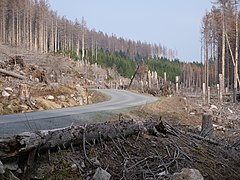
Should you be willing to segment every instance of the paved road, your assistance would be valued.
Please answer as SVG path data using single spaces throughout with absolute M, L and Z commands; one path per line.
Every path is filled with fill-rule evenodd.
M 12 136 L 13 135 L 28 131 L 34 131 L 39 130 L 59 128 L 69 126 L 73 123 L 75 124 L 84 124 L 90 121 L 104 121 L 105 117 L 104 115 L 106 112 L 110 114 L 116 110 L 137 106 L 156 101 L 158 98 L 147 96 L 142 95 L 127 91 L 123 90 L 111 90 L 98 90 L 112 98 L 108 101 L 104 102 L 90 105 L 59 109 L 55 110 L 49 110 L 38 112 L 23 113 L 19 114 L 7 115 L 0 116 L 0 137 Z

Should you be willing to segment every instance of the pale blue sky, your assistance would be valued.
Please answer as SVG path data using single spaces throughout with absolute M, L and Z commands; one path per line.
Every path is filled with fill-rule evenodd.
M 136 40 L 152 43 L 160 43 L 172 49 L 177 49 L 181 61 L 200 61 L 200 31 L 202 18 L 207 10 L 210 10 L 212 5 L 210 0 L 132 0 L 57 0 L 48 0 L 52 10 L 57 11 L 59 15 L 64 16 L 74 21 L 77 17 L 80 21 L 83 16 L 87 22 L 87 26 L 91 29 L 96 29 L 97 31 L 101 31 L 110 35 L 114 34 L 119 37 L 123 37 L 127 39 Z

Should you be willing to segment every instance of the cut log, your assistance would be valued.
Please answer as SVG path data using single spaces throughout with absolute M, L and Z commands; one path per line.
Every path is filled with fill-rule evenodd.
M 5 69 L 0 69 L 0 73 L 2 73 L 6 75 L 14 77 L 19 79 L 24 80 L 26 79 L 26 77 L 13 72 L 4 70 Z
M 3 158 L 12 157 L 23 153 L 32 151 L 32 150 L 37 148 L 38 152 L 58 147 L 67 147 L 71 144 L 79 144 L 83 142 L 84 126 L 72 126 L 68 127 L 59 129 L 38 131 L 39 132 L 26 132 L 15 136 L 10 138 L 0 140 L 0 159 Z M 116 121 L 118 122 L 95 124 L 91 124 L 86 127 L 85 132 L 85 141 L 92 141 L 101 139 L 102 140 L 106 140 L 122 136 L 127 136 L 137 134 L 145 129 L 143 124 L 136 121 Z
M 200 134 L 202 137 L 209 138 L 211 139 L 213 136 L 213 126 L 212 119 L 211 115 L 207 114 L 203 114 L 202 119 L 202 125 Z

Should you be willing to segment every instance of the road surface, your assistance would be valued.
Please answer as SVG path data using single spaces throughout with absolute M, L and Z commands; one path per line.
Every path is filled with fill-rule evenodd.
M 119 90 L 103 89 L 99 91 L 111 97 L 111 100 L 95 104 L 82 106 L 72 107 L 54 110 L 50 110 L 17 114 L 7 115 L 0 116 L 0 137 L 3 137 L 15 135 L 24 132 L 59 128 L 69 126 L 73 123 L 74 125 L 78 125 L 87 123 L 92 122 L 101 122 L 106 120 L 104 114 L 106 113 L 110 114 L 117 110 L 137 106 L 156 101 L 158 98 L 150 96 L 147 96 L 123 90 Z

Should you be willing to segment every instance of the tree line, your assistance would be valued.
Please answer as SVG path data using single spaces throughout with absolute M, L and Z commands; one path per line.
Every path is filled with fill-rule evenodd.
M 202 21 L 202 55 L 204 62 L 204 66 L 203 81 L 206 85 L 206 87 L 215 85 L 220 84 L 223 92 L 229 91 L 227 89 L 232 89 L 235 93 L 239 86 L 239 71 L 238 73 L 239 65 L 239 22 L 240 20 L 237 0 L 216 0 L 213 4 L 211 11 L 206 13 Z
M 77 19 L 74 21 L 69 20 L 64 17 L 59 16 L 55 11 L 51 10 L 47 0 L 0 0 L 0 39 L 2 42 L 10 44 L 14 46 L 21 46 L 31 50 L 33 50 L 45 53 L 52 52 L 56 53 L 59 52 L 63 53 L 70 52 L 76 52 L 80 59 L 84 59 L 87 51 L 95 52 L 101 49 L 110 53 L 121 52 L 125 52 L 128 58 L 132 60 L 154 57 L 166 57 L 170 59 L 176 58 L 177 54 L 176 50 L 169 49 L 165 46 L 160 44 L 152 44 L 144 42 L 125 39 L 117 36 L 113 34 L 109 35 L 100 31 L 98 33 L 96 30 L 87 28 L 86 22 L 83 17 L 81 20 Z

